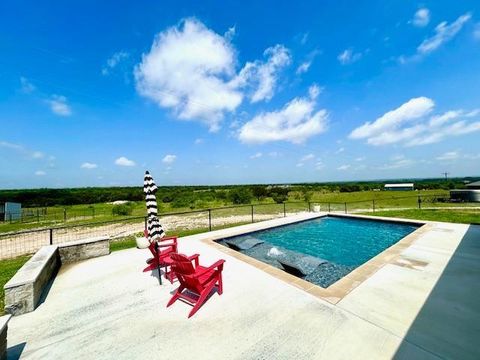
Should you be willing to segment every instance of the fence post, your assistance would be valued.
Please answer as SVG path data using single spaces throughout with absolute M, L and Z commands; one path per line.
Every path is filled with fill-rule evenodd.
M 53 245 L 53 230 L 51 227 L 49 230 L 49 241 L 50 245 Z
M 347 204 L 345 201 L 344 205 L 344 209 L 346 215 L 347 213 Z
M 308 205 L 308 211 L 311 212 L 311 203 L 309 200 Z
M 418 209 L 421 209 L 421 200 L 422 202 L 420 195 L 418 197 Z
M 40 214 L 39 215 L 39 211 L 38 207 L 36 211 L 37 213 L 37 222 L 39 222 Z
M 208 209 L 209 221 L 209 231 L 213 230 L 212 229 L 211 220 L 211 209 Z
M 254 223 L 254 205 L 251 205 L 251 222 Z
M 10 225 L 12 222 L 12 215 L 10 211 L 9 213 L 9 219 Z
M 375 212 L 375 201 L 373 198 L 372 202 L 373 206 L 373 212 Z
M 64 223 L 67 219 L 67 213 L 65 207 L 63 210 L 64 215 L 63 213 L 64 217 L 63 215 L 64 219 Z
M 284 217 L 286 217 L 286 204 L 284 201 L 283 206 Z
M 328 204 L 328 212 L 330 212 L 331 211 L 330 202 Z

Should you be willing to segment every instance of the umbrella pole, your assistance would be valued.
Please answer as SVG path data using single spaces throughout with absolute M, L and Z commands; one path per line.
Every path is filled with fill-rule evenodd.
M 157 259 L 156 258 L 157 263 L 157 267 L 159 279 L 159 284 L 162 285 L 161 272 L 160 261 L 158 251 L 158 244 L 155 239 L 154 241 L 156 242 L 155 246 L 155 250 Z

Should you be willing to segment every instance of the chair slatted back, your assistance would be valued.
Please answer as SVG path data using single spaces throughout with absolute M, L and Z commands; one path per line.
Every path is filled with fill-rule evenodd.
M 203 290 L 203 286 L 200 284 L 199 280 L 195 275 L 196 272 L 191 260 L 190 261 L 186 255 L 176 253 L 176 254 L 173 253 L 169 255 L 173 262 L 171 266 L 172 271 L 175 273 L 179 281 L 185 288 L 198 294 Z

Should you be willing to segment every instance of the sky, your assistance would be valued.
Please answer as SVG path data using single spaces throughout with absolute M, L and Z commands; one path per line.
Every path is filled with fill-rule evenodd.
M 452 176 L 480 175 L 480 1 L 348 1 L 338 0 L 290 2 L 286 1 L 46 1 L 2 1 L 0 5 L 0 189 L 18 188 L 141 185 L 147 168 L 159 185 L 321 182 L 397 178 L 440 177 L 445 170 Z

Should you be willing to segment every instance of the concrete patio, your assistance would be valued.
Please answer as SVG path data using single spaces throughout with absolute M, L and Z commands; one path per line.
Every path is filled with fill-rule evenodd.
M 205 243 L 205 238 L 232 235 L 231 228 L 179 239 L 179 251 L 189 254 L 201 253 L 200 262 L 207 265 L 220 258 L 225 259 L 223 295 L 214 294 L 193 318 L 186 319 L 191 307 L 179 301 L 169 308 L 165 306 L 177 284 L 165 283 L 160 287 L 156 274 L 142 273 L 149 251 L 134 249 L 121 251 L 102 257 L 62 266 L 44 301 L 34 312 L 15 317 L 9 322 L 8 345 L 8 359 L 83 359 L 186 358 L 261 359 L 351 359 L 355 358 L 376 359 L 426 359 L 447 358 L 478 359 L 480 355 L 478 341 L 480 334 L 480 227 L 445 223 L 431 223 L 429 228 L 399 254 L 388 261 L 334 305 Z M 261 227 L 261 223 L 239 227 L 245 231 Z M 278 219 L 268 223 L 276 225 L 288 220 Z

